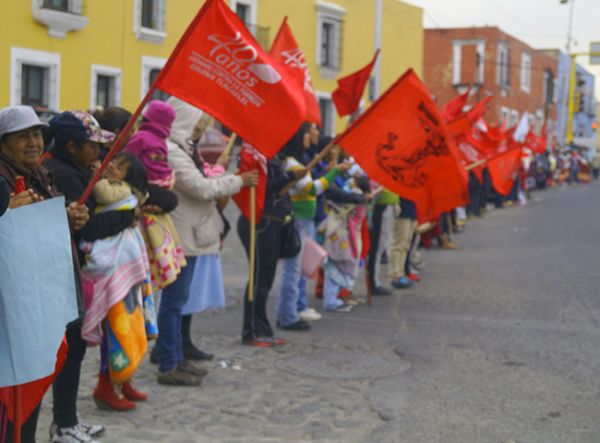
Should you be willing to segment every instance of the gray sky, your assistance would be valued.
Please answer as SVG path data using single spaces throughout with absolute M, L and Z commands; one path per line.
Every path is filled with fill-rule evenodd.
M 560 0 L 402 0 L 408 3 L 424 8 L 424 23 L 427 28 L 442 27 L 497 26 L 535 48 L 559 48 L 565 51 L 568 30 L 569 4 L 560 4 Z M 571 49 L 575 52 L 588 52 L 590 41 L 600 41 L 600 0 L 569 0 L 574 2 L 573 36 L 574 42 Z M 596 97 L 600 101 L 600 66 L 589 66 L 589 57 L 578 57 L 577 62 L 596 75 Z

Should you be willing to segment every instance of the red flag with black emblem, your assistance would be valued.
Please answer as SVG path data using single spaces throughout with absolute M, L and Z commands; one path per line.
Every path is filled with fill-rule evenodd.
M 452 137 L 449 136 L 444 119 L 423 83 L 412 70 L 407 70 L 372 106 L 341 134 L 334 141 L 352 155 L 370 177 L 386 188 L 416 203 L 419 221 L 423 222 L 435 219 L 441 213 L 463 205 L 468 201 L 467 174 L 460 162 L 460 155 Z
M 371 62 L 366 66 L 360 70 L 337 80 L 338 86 L 331 96 L 339 116 L 344 116 L 353 114 L 359 108 L 361 99 L 375 63 L 379 54 L 379 50 L 377 50 Z
M 237 15 L 221 0 L 207 0 L 186 31 L 154 83 L 155 87 L 190 103 L 207 112 L 270 158 L 288 141 L 304 120 L 305 114 L 304 93 L 295 81 L 259 44 Z
M 261 219 L 264 208 L 264 204 L 266 189 L 267 167 L 267 161 L 265 157 L 252 146 L 247 143 L 243 143 L 240 155 L 239 173 L 256 170 L 259 174 L 258 182 L 255 188 L 256 207 L 255 218 L 256 224 Z M 239 193 L 233 196 L 234 201 L 247 220 L 251 219 L 250 200 L 250 187 L 243 187 Z
M 306 108 L 305 121 L 317 124 L 320 127 L 322 123 L 320 107 L 316 97 L 309 70 L 308 64 L 287 22 L 287 17 L 285 17 L 283 22 L 269 52 L 269 54 L 283 66 L 298 83 L 300 88 L 303 90 Z

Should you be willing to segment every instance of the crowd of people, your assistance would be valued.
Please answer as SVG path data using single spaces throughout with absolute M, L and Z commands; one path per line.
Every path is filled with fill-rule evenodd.
M 132 382 L 152 340 L 156 340 L 149 361 L 158 365 L 157 382 L 165 385 L 198 386 L 209 371 L 197 363 L 214 358 L 192 341 L 191 325 L 194 314 L 226 305 L 220 255 L 224 240 L 231 241 L 232 222 L 223 214 L 231 196 L 258 183 L 259 171 L 237 172 L 227 150 L 212 165 L 205 161 L 197 144 L 212 119 L 196 108 L 173 97 L 165 101 L 150 101 L 135 132 L 128 135 L 124 149 L 114 157 L 84 204 L 77 204 L 118 134 L 123 131 L 132 114 L 121 108 L 110 108 L 91 114 L 79 111 L 65 111 L 44 124 L 29 106 L 13 106 L 0 110 L 0 213 L 62 195 L 66 200 L 77 292 L 73 295 L 80 317 L 66 326 L 67 358 L 53 384 L 52 441 L 58 443 L 96 442 L 104 427 L 85 423 L 76 411 L 82 360 L 88 347 L 98 347 L 101 356 L 97 384 L 92 395 L 98 407 L 121 412 L 134 408 L 148 396 Z M 316 278 L 315 297 L 322 299 L 322 310 L 345 314 L 364 300 L 352 294 L 364 292 L 355 287 L 361 269 L 366 270 L 368 291 L 375 297 L 391 296 L 395 290 L 407 290 L 421 281 L 422 251 L 438 242 L 443 249 L 456 249 L 452 236 L 462 230 L 468 217 L 480 217 L 491 202 L 498 207 L 524 202 L 530 188 L 527 174 L 516 180 L 512 194 L 506 198 L 494 193 L 487 171 L 480 182 L 471 172 L 469 184 L 470 205 L 440 215 L 439 220 L 418 224 L 416 203 L 379 186 L 338 146 L 330 147 L 331 138 L 321 134 L 316 124 L 304 124 L 266 166 L 266 187 L 263 212 L 256 226 L 256 261 L 252 301 L 246 286 L 240 344 L 267 349 L 287 344 L 275 331 L 310 331 L 310 322 L 321 320 L 323 315 L 309 305 L 308 278 Z M 250 253 L 250 222 L 241 214 L 236 224 L 238 237 L 248 257 Z M 22 426 L 22 442 L 34 442 L 40 404 Z M 14 430 L 10 422 L 0 428 L 0 441 L 11 441 Z M 306 257 L 319 257 L 316 273 L 305 270 Z M 544 186 L 560 179 L 557 165 L 544 181 Z M 268 315 L 268 298 L 272 293 L 276 298 L 275 316 Z M 279 267 L 280 286 L 272 291 Z M 387 276 L 380 264 L 387 262 Z

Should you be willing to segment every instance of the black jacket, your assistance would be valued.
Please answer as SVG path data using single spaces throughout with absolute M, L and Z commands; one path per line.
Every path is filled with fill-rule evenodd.
M 91 173 L 76 165 L 67 155 L 60 152 L 54 152 L 52 157 L 48 158 L 44 163 L 45 167 L 52 172 L 55 184 L 59 191 L 64 195 L 67 202 L 77 201 L 84 191 L 91 178 Z M 89 209 L 90 218 L 86 225 L 75 235 L 76 240 L 82 239 L 90 242 L 112 236 L 131 226 L 135 218 L 133 210 L 127 211 L 113 211 L 97 214 L 93 213 L 96 206 L 94 199 L 91 196 L 86 203 Z
M 292 173 L 286 173 L 279 158 L 275 157 L 267 163 L 267 178 L 265 196 L 263 215 L 283 220 L 287 215 L 291 214 L 292 210 L 291 200 L 288 193 L 281 197 L 280 192 L 295 179 Z

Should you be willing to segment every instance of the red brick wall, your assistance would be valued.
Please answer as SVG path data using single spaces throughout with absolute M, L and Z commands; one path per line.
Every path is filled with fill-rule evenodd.
M 425 31 L 424 81 L 441 106 L 458 95 L 457 85 L 453 85 L 453 41 L 458 40 L 482 40 L 486 43 L 483 60 L 484 66 L 484 77 L 483 82 L 473 95 L 470 104 L 489 95 L 493 95 L 494 99 L 491 104 L 491 109 L 486 118 L 492 124 L 500 123 L 500 110 L 502 106 L 518 111 L 519 115 L 526 111 L 534 115 L 537 109 L 544 110 L 543 87 L 544 69 L 550 69 L 556 77 L 557 62 L 551 57 L 526 45 L 526 44 L 494 27 L 482 27 L 484 28 L 429 29 Z M 473 84 L 476 80 L 475 43 L 462 46 L 461 59 L 461 85 Z M 498 46 L 499 42 L 505 42 L 509 50 L 508 66 L 509 86 L 503 89 L 497 84 L 498 56 Z M 525 51 L 531 55 L 531 72 L 530 92 L 521 91 L 521 54 Z M 551 105 L 546 118 L 555 119 L 555 108 Z

